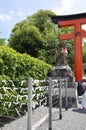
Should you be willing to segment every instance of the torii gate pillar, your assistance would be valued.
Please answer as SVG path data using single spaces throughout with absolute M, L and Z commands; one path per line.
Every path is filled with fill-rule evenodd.
M 81 29 L 81 25 L 86 24 L 86 13 L 83 13 L 81 14 L 66 15 L 64 16 L 50 16 L 52 20 L 56 25 L 57 23 L 59 27 L 63 27 L 74 26 L 74 32 L 73 32 L 70 34 L 61 34 L 60 36 L 60 40 L 67 40 L 74 39 L 74 70 L 75 80 L 76 82 L 80 82 L 82 80 L 83 70 L 82 62 L 83 64 L 82 59 L 82 37 L 85 37 L 86 36 L 86 32 L 85 31 Z

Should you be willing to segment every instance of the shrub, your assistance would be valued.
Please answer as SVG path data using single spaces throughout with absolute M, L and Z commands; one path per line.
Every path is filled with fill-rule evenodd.
M 27 98 L 28 91 L 26 91 L 28 86 L 28 81 L 27 83 L 29 77 L 31 77 L 34 79 L 45 79 L 49 70 L 52 67 L 49 65 L 42 61 L 32 57 L 30 55 L 17 53 L 16 51 L 6 46 L 0 46 L 0 113 L 1 115 L 6 114 L 6 115 L 15 116 L 15 110 L 18 114 L 18 111 L 22 111 L 23 108 L 27 109 L 27 101 L 26 96 Z M 34 84 L 33 89 L 33 104 L 34 108 L 38 105 L 44 96 L 44 92 L 41 88 L 41 85 L 38 85 Z M 24 81 L 26 82 L 23 82 L 23 86 L 21 85 L 21 81 Z
M 9 77 L 11 78 L 9 79 L 27 79 L 29 76 L 35 79 L 45 79 L 48 72 L 51 67 L 50 65 L 45 63 L 45 62 L 42 61 L 32 57 L 29 55 L 25 54 L 21 54 L 10 48 L 6 46 L 0 46 L 0 75 L 5 75 Z

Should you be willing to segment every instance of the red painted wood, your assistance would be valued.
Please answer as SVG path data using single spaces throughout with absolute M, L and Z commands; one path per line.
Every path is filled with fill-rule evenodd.
M 86 24 L 86 18 L 82 18 L 84 19 L 78 19 L 72 20 L 60 21 L 58 23 L 60 27 L 62 27 L 73 26 L 76 25 L 78 23 L 80 23 L 82 26 L 82 24 Z
M 67 40 L 74 39 L 74 70 L 75 80 L 78 82 L 82 80 L 82 69 L 83 71 L 82 64 L 82 37 L 86 37 L 86 31 L 82 30 L 81 29 L 81 25 L 86 24 L 86 13 L 82 13 L 82 14 L 71 15 L 65 16 L 51 16 L 52 20 L 54 23 L 59 25 L 59 27 L 64 27 L 73 26 L 74 28 L 74 32 L 73 32 L 70 34 L 61 34 L 60 36 L 60 40 Z
M 78 22 L 75 26 L 75 35 L 74 42 L 75 40 L 74 47 L 74 70 L 75 80 L 78 82 L 82 80 L 82 69 L 83 71 L 82 64 L 82 38 L 80 34 L 81 30 L 80 22 L 79 24 Z
M 67 40 L 74 39 L 74 32 L 70 33 L 72 34 L 61 34 L 60 36 L 60 40 Z
M 59 24 L 61 27 L 74 26 L 74 32 L 73 32 L 70 34 L 61 34 L 60 36 L 60 40 L 67 40 L 74 39 L 74 70 L 75 80 L 78 82 L 82 80 L 82 75 L 83 71 L 82 64 L 82 37 L 85 37 L 86 35 L 86 31 L 82 30 L 81 29 L 81 25 L 86 23 L 86 18 L 84 18 L 82 19 L 69 20 L 65 21 L 60 21 Z
M 82 30 L 81 31 L 81 37 L 86 37 L 86 31 Z

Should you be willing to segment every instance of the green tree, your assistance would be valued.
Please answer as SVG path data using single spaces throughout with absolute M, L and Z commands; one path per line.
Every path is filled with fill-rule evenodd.
M 0 38 L 0 45 L 5 45 L 7 43 L 5 41 L 7 40 L 4 38 Z
M 27 17 L 27 20 L 28 18 L 30 24 L 32 24 L 37 27 L 38 27 L 42 35 L 44 41 L 43 46 L 43 48 L 38 51 L 38 55 L 37 59 L 38 58 L 45 61 L 46 62 L 50 64 L 52 64 L 54 61 L 54 57 L 53 59 L 54 55 L 54 52 L 55 46 L 56 48 L 59 42 L 58 41 L 58 30 L 57 26 L 53 23 L 52 22 L 50 16 L 51 15 L 55 15 L 55 13 L 49 10 L 39 10 L 39 11 L 31 16 Z
M 26 53 L 30 54 L 30 55 L 38 58 L 47 62 L 47 56 L 45 56 L 50 54 L 47 54 L 52 52 L 46 52 L 49 51 L 50 47 L 52 47 L 52 45 L 56 43 L 53 42 L 56 40 L 54 40 L 57 35 L 55 36 L 55 33 L 53 36 L 53 31 L 55 31 L 55 26 L 52 22 L 49 16 L 47 15 L 54 14 L 52 11 L 48 10 L 41 10 L 37 12 L 37 13 L 27 17 L 27 19 L 22 21 L 22 22 L 16 24 L 13 29 L 11 35 L 9 39 L 9 43 L 8 45 L 18 51 L 22 53 Z M 50 61 L 49 59 L 48 61 Z
M 52 26 L 50 17 L 48 16 L 51 15 L 55 15 L 55 13 L 50 10 L 39 10 L 38 12 L 33 14 L 33 15 L 27 17 L 27 21 L 29 21 L 29 23 L 37 27 L 37 29 L 38 27 L 40 31 L 43 32 L 47 26 L 50 27 Z
M 83 63 L 86 63 L 86 42 L 84 41 L 82 49 L 83 59 Z
M 53 64 L 54 60 L 54 49 L 57 48 L 58 52 L 59 53 L 60 53 L 61 47 L 61 43 L 64 41 L 59 41 L 58 36 L 60 35 L 58 34 L 71 33 L 72 30 L 73 32 L 73 28 L 63 28 L 58 30 L 57 24 L 56 26 L 53 22 L 52 22 L 50 17 L 48 16 L 51 15 L 55 15 L 55 13 L 49 10 L 39 10 L 38 12 L 30 16 L 29 16 L 24 20 L 16 24 L 13 29 L 11 35 L 9 39 L 9 46 L 22 53 L 25 53 L 30 54 L 30 55 L 40 59 L 50 64 Z M 72 66 L 73 66 L 74 58 L 74 41 L 72 40 L 68 41 L 65 42 L 67 42 L 68 50 L 68 63 Z
M 43 40 L 43 39 L 40 32 L 38 28 L 32 25 L 27 26 L 29 25 L 25 22 L 24 24 L 20 23 L 16 24 L 15 28 L 13 29 L 13 33 L 10 38 L 9 41 L 9 46 L 13 48 L 19 52 L 24 53 L 30 54 L 32 56 L 37 57 L 38 54 L 38 50 L 42 48 Z

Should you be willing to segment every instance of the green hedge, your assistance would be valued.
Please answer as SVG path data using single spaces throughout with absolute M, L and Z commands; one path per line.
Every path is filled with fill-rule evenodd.
M 35 79 L 45 79 L 48 72 L 51 67 L 49 64 L 47 64 L 44 62 L 35 58 L 31 57 L 30 55 L 24 54 L 19 53 L 14 50 L 13 49 L 6 46 L 0 46 L 0 74 L 3 78 L 3 75 L 9 77 L 11 79 L 27 79 L 29 76 L 34 78 Z
M 6 115 L 14 117 L 17 115 L 18 116 L 20 112 L 24 113 L 24 111 L 27 111 L 27 107 L 28 95 L 28 90 L 27 85 L 28 87 L 28 81 L 26 80 L 17 81 L 7 80 L 0 80 L 0 115 Z M 39 106 L 41 102 L 44 98 L 45 96 L 45 92 L 44 81 L 36 80 L 32 82 L 34 83 L 33 84 L 32 93 L 33 91 L 32 100 L 32 108 L 34 109 L 38 106 Z M 18 82 L 19 86 L 17 88 L 16 85 Z
M 28 84 L 28 78 L 31 77 L 34 79 L 45 79 L 49 70 L 52 67 L 49 65 L 42 61 L 32 57 L 29 55 L 25 54 L 21 54 L 10 48 L 6 46 L 0 46 L 0 107 L 0 115 L 6 114 L 7 115 L 15 116 L 15 110 L 22 111 L 23 108 L 24 110 L 24 106 L 21 104 L 27 105 L 27 101 L 25 97 L 23 98 L 21 98 L 22 96 L 27 95 L 28 91 L 25 91 L 25 90 L 21 92 L 22 87 L 27 88 Z M 35 108 L 40 102 L 44 96 L 44 92 L 41 88 L 41 85 L 38 85 L 38 87 L 35 83 L 33 86 L 33 107 Z M 27 81 L 22 86 L 20 81 L 22 81 L 23 80 Z M 11 109 L 12 111 L 12 112 L 10 111 Z M 13 84 L 12 82 L 13 80 Z M 26 108 L 27 110 L 27 107 Z

